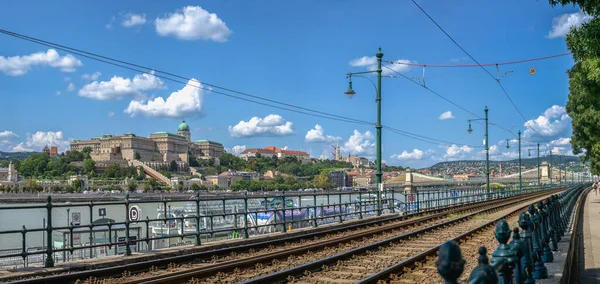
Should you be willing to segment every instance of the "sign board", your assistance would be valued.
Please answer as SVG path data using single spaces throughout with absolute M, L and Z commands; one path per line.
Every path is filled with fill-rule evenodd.
M 71 215 L 71 222 L 73 225 L 74 226 L 79 226 L 81 221 L 81 213 L 79 212 L 72 212 Z
M 138 239 L 137 238 L 136 236 L 131 236 L 129 237 L 130 241 L 130 248 L 133 250 L 135 250 L 135 244 L 137 243 L 134 241 Z M 118 246 L 117 253 L 120 254 L 124 254 L 125 252 L 126 245 L 124 244 L 119 244 Z M 125 237 L 118 237 L 118 242 L 125 242 Z
M 73 245 L 81 245 L 81 241 L 80 236 L 81 238 L 80 234 L 73 234 Z
M 408 201 L 412 202 L 415 201 L 415 196 L 413 195 L 408 195 L 407 198 L 408 196 Z
M 129 220 L 133 222 L 140 221 L 141 219 L 141 210 L 139 206 L 135 205 L 129 208 Z
M 100 213 L 98 213 L 100 217 L 105 217 L 106 215 L 106 208 L 99 208 L 98 211 Z

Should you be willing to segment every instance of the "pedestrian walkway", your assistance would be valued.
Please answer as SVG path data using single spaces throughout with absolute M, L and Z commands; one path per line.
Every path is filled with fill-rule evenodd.
M 597 195 L 593 190 L 588 193 L 584 208 L 583 235 L 584 240 L 583 247 L 583 251 L 581 255 L 584 265 L 580 265 L 580 269 L 579 273 L 580 277 L 580 283 L 600 283 L 600 194 Z

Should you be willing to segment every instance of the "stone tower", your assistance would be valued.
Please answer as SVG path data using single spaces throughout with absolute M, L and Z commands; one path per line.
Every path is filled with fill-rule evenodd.
M 191 137 L 189 125 L 183 120 L 181 124 L 179 125 L 178 130 L 178 135 L 184 136 L 188 142 L 191 142 Z
M 18 179 L 17 173 L 15 169 L 15 167 L 12 161 L 10 161 L 8 168 L 8 181 L 11 182 L 16 182 Z

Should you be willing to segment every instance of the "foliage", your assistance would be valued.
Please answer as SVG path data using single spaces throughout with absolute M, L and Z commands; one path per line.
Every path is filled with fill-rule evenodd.
M 85 158 L 83 165 L 83 170 L 84 172 L 89 174 L 94 172 L 95 168 L 95 162 L 90 158 L 86 159 Z
M 84 182 L 83 181 L 79 179 L 76 179 L 72 181 L 72 185 L 75 190 L 79 190 L 83 189 L 84 185 Z
M 327 189 L 335 187 L 335 185 L 330 179 L 330 177 L 328 173 L 327 172 L 323 172 L 316 176 L 315 177 L 313 183 L 315 187 L 320 188 Z
M 129 191 L 135 191 L 137 188 L 137 182 L 134 180 L 129 180 L 127 183 L 127 187 Z
M 573 134 L 571 140 L 574 154 L 584 153 L 583 160 L 591 162 L 591 169 L 594 174 L 600 174 L 600 129 L 600 101 L 598 97 L 600 90 L 600 18 L 600 2 L 585 0 L 549 0 L 551 5 L 559 5 L 578 4 L 584 12 L 594 16 L 592 20 L 582 26 L 571 28 L 566 38 L 567 46 L 572 53 L 576 64 L 568 71 L 570 95 L 566 107 L 568 115 L 572 118 Z

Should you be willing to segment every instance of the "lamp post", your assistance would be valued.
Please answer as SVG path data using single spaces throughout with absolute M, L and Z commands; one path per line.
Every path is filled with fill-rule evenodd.
M 381 84 L 382 64 L 382 60 L 383 54 L 380 47 L 376 53 L 377 63 L 377 68 L 376 70 L 352 73 L 348 73 L 347 76 L 349 80 L 349 84 L 348 89 L 345 93 L 350 99 L 356 94 L 352 87 L 352 76 L 358 74 L 377 73 L 376 97 L 377 111 L 377 119 L 375 127 L 376 129 L 376 182 L 378 190 L 377 191 L 377 216 L 381 216 L 381 206 L 382 176 L 381 165 L 382 161 L 381 140 L 382 133 L 381 116 Z
M 485 114 L 485 118 L 481 119 L 472 119 L 468 120 L 468 133 L 471 134 L 472 132 L 471 121 L 484 120 L 485 120 L 485 141 L 486 163 L 486 199 L 490 198 L 489 197 L 490 191 L 490 183 L 489 178 L 490 180 L 489 159 L 489 145 L 488 141 L 489 136 L 488 127 L 489 126 L 488 119 L 488 109 L 486 105 L 484 109 Z
M 519 129 L 518 134 L 518 155 L 519 171 L 518 169 L 519 177 L 519 191 L 522 191 L 522 169 L 521 150 L 521 132 Z M 509 141 L 509 139 L 507 139 L 506 149 L 510 148 Z

